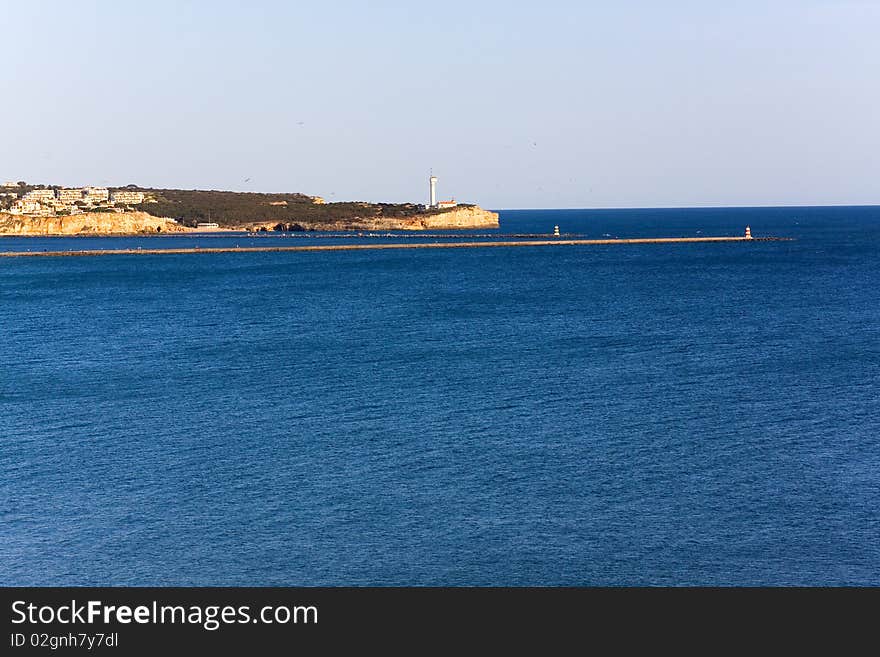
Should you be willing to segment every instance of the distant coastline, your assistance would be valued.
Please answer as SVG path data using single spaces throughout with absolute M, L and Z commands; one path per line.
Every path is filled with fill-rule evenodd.
M 408 203 L 401 204 L 354 202 L 327 203 L 320 197 L 298 194 L 265 194 L 218 191 L 141 188 L 133 185 L 122 188 L 85 187 L 68 188 L 20 183 L 5 183 L 0 189 L 0 235 L 28 236 L 33 235 L 127 235 L 219 231 L 275 232 L 388 230 L 471 229 L 499 227 L 498 214 L 471 204 L 451 202 L 430 206 Z

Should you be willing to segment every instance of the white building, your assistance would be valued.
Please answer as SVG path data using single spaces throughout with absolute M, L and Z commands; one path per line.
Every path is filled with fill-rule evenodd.
M 82 189 L 84 200 L 89 203 L 95 204 L 109 201 L 109 191 L 107 188 L 99 187 L 93 187 L 89 186 Z
M 455 207 L 459 204 L 454 199 L 443 201 L 437 201 L 437 186 L 438 178 L 432 174 L 429 179 L 429 203 L 427 208 L 432 209 L 447 209 Z
M 50 215 L 54 214 L 54 209 L 45 206 L 38 201 L 32 200 L 18 199 L 20 200 L 15 201 L 10 209 L 10 214 L 25 215 Z
M 59 202 L 65 205 L 70 205 L 78 201 L 83 201 L 83 193 L 81 189 L 77 188 L 64 188 L 56 190 L 56 197 Z
M 21 199 L 25 201 L 34 201 L 40 203 L 50 203 L 55 201 L 55 190 L 51 189 L 35 189 L 26 193 Z
M 431 175 L 429 179 L 429 208 L 436 208 L 437 188 L 438 177 Z
M 144 202 L 145 196 L 143 192 L 135 191 L 121 190 L 119 191 L 115 191 L 110 194 L 110 201 L 113 203 L 128 205 L 136 205 Z

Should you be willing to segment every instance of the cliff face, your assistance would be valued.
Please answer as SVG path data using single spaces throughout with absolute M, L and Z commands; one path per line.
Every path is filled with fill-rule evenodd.
M 474 206 L 453 209 L 439 214 L 429 216 L 419 219 L 423 229 L 460 229 L 483 228 L 499 228 L 499 214 Z
M 149 233 L 153 234 L 164 233 L 186 232 L 188 229 L 166 218 L 152 216 L 143 212 L 126 212 L 122 213 L 109 212 L 105 213 L 84 213 L 79 215 L 46 217 L 14 215 L 0 213 L 0 235 L 36 236 L 41 235 L 78 235 L 91 234 L 104 235 Z
M 36 236 L 43 235 L 108 235 L 172 233 L 188 232 L 193 230 L 164 217 L 156 217 L 144 212 L 130 212 L 118 213 L 109 212 L 105 213 L 84 213 L 79 215 L 48 217 L 15 215 L 0 213 L 0 235 Z M 273 230 L 279 226 L 285 230 L 335 231 L 356 230 L 361 231 L 470 229 L 495 228 L 499 226 L 497 213 L 484 210 L 476 206 L 463 206 L 435 214 L 419 213 L 406 217 L 354 218 L 330 222 L 296 221 L 290 224 L 261 221 L 239 226 L 238 230 Z
M 499 228 L 498 214 L 475 206 L 466 206 L 434 214 L 416 214 L 408 217 L 356 218 L 342 221 L 319 222 L 298 221 L 282 226 L 289 230 L 326 231 L 365 230 L 370 231 L 393 230 L 425 230 Z M 260 222 L 242 227 L 251 230 L 265 229 L 272 230 L 278 226 L 277 222 Z

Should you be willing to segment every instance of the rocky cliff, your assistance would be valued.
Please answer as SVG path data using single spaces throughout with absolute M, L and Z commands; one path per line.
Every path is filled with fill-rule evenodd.
M 188 229 L 167 218 L 155 217 L 143 212 L 100 212 L 98 213 L 85 213 L 76 215 L 47 217 L 15 215 L 0 213 L 0 235 L 36 236 L 41 235 L 109 235 L 186 232 Z
M 0 212 L 0 235 L 36 236 L 43 235 L 120 235 L 188 232 L 194 230 L 183 226 L 167 218 L 153 216 L 144 212 L 95 212 L 66 216 L 45 217 L 5 214 Z M 332 221 L 296 221 L 292 222 L 260 221 L 234 227 L 239 230 L 262 230 L 344 231 L 426 230 L 495 228 L 499 226 L 497 213 L 484 210 L 476 206 L 463 206 L 439 212 L 420 212 L 409 216 L 364 218 L 355 216 L 349 219 Z
M 485 210 L 477 206 L 466 206 L 446 211 L 442 213 L 430 215 L 422 218 L 416 217 L 422 229 L 444 229 L 499 228 L 499 217 L 497 213 Z
M 290 230 L 323 231 L 365 230 L 370 231 L 393 230 L 429 230 L 499 228 L 499 214 L 474 206 L 462 206 L 449 210 L 432 213 L 420 213 L 405 217 L 354 218 L 329 222 L 320 222 L 298 221 L 287 224 L 274 222 L 262 222 L 250 224 L 241 227 L 248 230 Z

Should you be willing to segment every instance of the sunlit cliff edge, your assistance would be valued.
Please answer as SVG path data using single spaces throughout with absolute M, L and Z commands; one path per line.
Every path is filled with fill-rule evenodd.
M 417 213 L 409 216 L 397 217 L 376 217 L 368 218 L 356 217 L 331 221 L 314 222 L 310 221 L 296 221 L 288 223 L 268 222 L 254 222 L 241 227 L 250 230 L 294 230 L 317 231 L 362 230 L 429 230 L 499 228 L 499 214 L 474 206 L 461 206 L 456 208 L 434 213 Z
M 141 211 L 122 212 L 90 212 L 66 216 L 34 216 L 0 213 L 0 235 L 16 236 L 79 235 L 117 235 L 183 233 L 195 230 L 168 218 L 155 216 Z M 225 229 L 255 231 L 417 230 L 498 228 L 498 213 L 484 210 L 476 206 L 461 206 L 456 208 L 434 213 L 416 213 L 410 216 L 394 217 L 355 217 L 330 221 L 263 221 L 257 220 L 232 226 L 226 225 Z
M 31 216 L 0 213 L 0 235 L 15 236 L 67 235 L 119 235 L 175 233 L 188 232 L 189 229 L 168 218 L 153 216 L 142 211 L 120 212 L 90 212 L 65 216 Z

